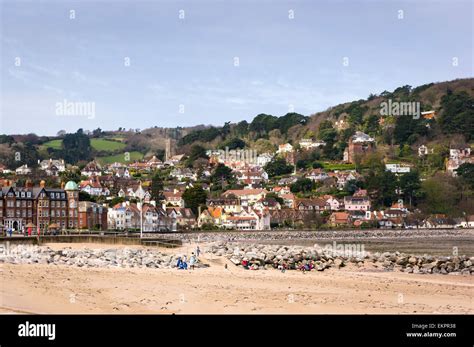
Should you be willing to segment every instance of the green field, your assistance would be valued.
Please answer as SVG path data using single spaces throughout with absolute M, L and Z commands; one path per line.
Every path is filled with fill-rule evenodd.
M 91 139 L 91 145 L 95 150 L 102 151 L 112 151 L 119 150 L 123 149 L 126 145 L 124 143 L 102 139 Z
M 62 140 L 58 140 L 60 139 L 56 140 L 52 140 L 44 143 L 43 146 L 48 147 L 46 148 L 61 149 L 62 144 Z
M 323 168 L 327 170 L 353 170 L 355 169 L 355 165 L 353 164 L 347 164 L 327 163 L 323 163 Z
M 127 146 L 123 143 L 115 141 L 113 141 L 105 139 L 91 139 L 91 147 L 96 150 L 99 151 L 112 151 L 121 150 Z M 52 140 L 44 143 L 43 146 L 47 148 L 60 149 L 61 149 L 62 141 L 63 140 L 57 139 L 56 140 Z
M 131 152 L 129 152 L 130 156 L 130 161 L 126 161 L 124 153 L 120 154 L 102 157 L 97 157 L 96 160 L 102 165 L 115 163 L 114 162 L 126 163 L 130 163 L 135 161 L 140 160 L 143 158 L 143 154 L 139 152 L 135 151 Z

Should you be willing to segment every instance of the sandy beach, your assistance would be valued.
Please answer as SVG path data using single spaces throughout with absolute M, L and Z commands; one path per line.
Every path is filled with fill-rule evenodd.
M 456 275 L 423 275 L 383 271 L 379 269 L 350 267 L 320 272 L 303 273 L 298 271 L 281 272 L 276 270 L 252 271 L 237 267 L 224 258 L 206 254 L 200 260 L 210 266 L 190 271 L 173 269 L 81 268 L 58 265 L 20 264 L 0 264 L 0 313 L 108 313 L 131 314 L 139 313 L 150 314 L 242 313 L 343 314 L 419 314 L 423 313 L 474 314 L 474 276 Z M 88 244 L 73 244 L 74 248 L 103 246 Z M 185 247 L 166 251 L 172 253 L 178 253 L 192 248 Z M 55 248 L 64 247 L 64 244 L 51 244 Z

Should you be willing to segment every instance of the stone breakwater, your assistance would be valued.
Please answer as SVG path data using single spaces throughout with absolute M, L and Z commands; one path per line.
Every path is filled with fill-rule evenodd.
M 298 269 L 301 265 L 311 263 L 314 270 L 321 271 L 332 268 L 341 268 L 347 266 L 355 266 L 360 268 L 368 266 L 388 271 L 398 271 L 419 274 L 461 274 L 465 275 L 474 274 L 474 257 L 459 256 L 437 257 L 428 255 L 418 256 L 410 255 L 397 252 L 372 253 L 364 252 L 353 252 L 333 250 L 317 247 L 286 246 L 226 243 L 218 243 L 208 247 L 205 251 L 215 255 L 225 257 L 237 266 L 241 266 L 243 259 L 248 260 L 248 266 L 253 269 L 265 269 L 278 268 L 283 266 L 287 269 Z
M 380 229 L 371 229 L 369 230 L 325 230 L 303 231 L 224 231 L 199 232 L 179 233 L 155 234 L 156 237 L 164 239 L 176 239 L 185 242 L 204 242 L 227 241 L 277 240 L 306 240 L 317 239 L 322 240 L 345 239 L 372 239 L 395 238 L 418 238 L 441 237 L 460 237 L 465 236 L 470 237 L 474 236 L 474 229 L 441 229 L 437 230 L 427 229 L 404 229 L 400 230 Z
M 75 249 L 67 248 L 59 250 L 54 250 L 46 246 L 16 245 L 3 250 L 0 255 L 0 263 L 21 264 L 42 264 L 61 265 L 91 268 L 111 268 L 115 267 L 130 268 L 175 268 L 177 263 L 178 257 L 182 256 L 181 254 L 169 255 L 150 249 L 132 249 L 128 248 L 118 249 Z M 196 267 L 205 267 L 204 264 L 198 263 Z
M 330 250 L 316 245 L 312 247 L 265 245 L 231 242 L 217 242 L 204 248 L 203 251 L 209 255 L 224 257 L 237 266 L 242 266 L 242 261 L 246 260 L 250 269 L 261 270 L 283 267 L 289 270 L 296 269 L 305 264 L 311 264 L 314 270 L 321 271 L 333 268 L 339 269 L 348 266 L 359 268 L 376 268 L 388 271 L 398 271 L 418 274 L 451 274 L 474 275 L 474 257 L 460 256 L 433 256 L 429 255 L 417 256 L 396 252 L 372 253 L 354 250 Z M 115 267 L 128 268 L 176 268 L 177 260 L 183 254 L 165 254 L 153 249 L 112 248 L 108 249 L 77 249 L 67 248 L 56 250 L 46 246 L 28 245 L 15 245 L 3 249 L 0 253 L 0 263 L 19 264 L 40 264 L 61 265 L 90 268 L 111 268 Z M 198 262 L 197 267 L 207 267 L 202 262 Z

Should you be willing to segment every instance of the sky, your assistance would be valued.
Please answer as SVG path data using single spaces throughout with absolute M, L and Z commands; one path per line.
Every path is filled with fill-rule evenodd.
M 0 134 L 35 133 L 39 135 L 54 135 L 60 130 L 73 132 L 80 128 L 91 130 L 99 127 L 103 129 L 191 126 L 201 124 L 221 125 L 227 121 L 251 120 L 260 113 L 282 116 L 291 110 L 308 116 L 340 103 L 356 100 L 404 85 L 418 86 L 426 83 L 473 77 L 473 2 L 469 0 L 431 1 L 316 1 L 258 0 L 144 1 L 23 1 L 0 0 L 1 29 L 0 54 Z M 67 113 L 60 105 L 77 108 Z M 90 109 L 78 108 L 86 104 Z

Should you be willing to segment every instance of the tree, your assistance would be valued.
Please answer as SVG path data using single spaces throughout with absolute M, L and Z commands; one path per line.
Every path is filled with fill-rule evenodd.
M 186 161 L 186 166 L 191 167 L 192 167 L 194 161 L 195 161 L 200 158 L 208 159 L 205 148 L 199 145 L 193 145 L 190 150 L 190 154 Z
M 337 139 L 337 131 L 333 127 L 331 121 L 322 121 L 319 127 L 319 138 L 326 142 L 326 144 L 323 149 L 323 155 L 328 159 L 332 160 L 336 158 L 337 151 L 335 149 L 334 145 Z
M 273 160 L 266 164 L 264 168 L 268 175 L 271 177 L 279 176 L 292 173 L 294 168 L 293 165 L 291 165 L 287 164 L 285 159 L 281 158 L 274 158 Z
M 233 138 L 224 142 L 220 147 L 221 149 L 225 149 L 227 148 L 230 150 L 241 149 L 245 148 L 246 144 L 245 141 L 242 140 L 238 138 Z
M 186 189 L 186 190 L 183 194 L 183 199 L 185 203 L 185 206 L 189 208 L 193 211 L 193 213 L 197 215 L 199 206 L 205 205 L 207 197 L 207 194 L 205 190 L 198 184 L 194 185 L 196 186 Z
M 421 205 L 423 210 L 431 214 L 451 214 L 455 212 L 457 203 L 460 196 L 458 187 L 456 186 L 453 178 L 443 174 L 436 174 L 436 175 L 426 180 L 422 184 L 422 188 L 424 199 Z
M 403 195 L 404 199 L 409 201 L 409 205 L 412 206 L 415 198 L 419 197 L 421 185 L 419 173 L 416 171 L 411 171 L 400 176 L 399 181 L 399 185 Z
M 94 196 L 92 196 L 86 192 L 82 191 L 79 191 L 79 200 L 82 201 L 90 201 L 95 202 L 96 200 Z
M 273 192 L 270 192 L 266 194 L 266 198 L 268 198 L 275 199 L 282 207 L 284 204 L 284 199 L 280 197 L 277 193 Z
M 59 173 L 59 175 L 61 178 L 63 182 L 74 181 L 74 182 L 78 182 L 81 180 L 80 176 L 80 172 L 71 170 L 72 169 L 68 169 L 68 170 Z
M 441 104 L 442 112 L 438 122 L 445 133 L 460 133 L 464 135 L 467 141 L 474 139 L 474 98 L 464 91 L 455 93 L 448 89 L 448 93 L 441 98 Z
M 153 177 L 151 183 L 151 196 L 153 200 L 157 201 L 161 200 L 164 184 L 163 185 L 163 180 L 160 174 L 156 173 Z
M 115 197 L 111 200 L 110 199 L 109 206 L 111 207 L 115 206 L 115 205 L 123 202 L 126 200 L 122 197 L 117 197 L 119 196 Z
M 239 137 L 243 137 L 247 135 L 249 126 L 248 122 L 244 120 L 244 121 L 239 122 L 235 127 L 234 129 L 234 133 Z
M 312 180 L 308 178 L 299 178 L 295 183 L 291 184 L 290 188 L 291 192 L 296 193 L 300 192 L 305 193 L 306 193 L 310 192 L 316 188 L 316 183 Z
M 230 126 L 230 121 L 226 122 L 225 121 L 224 125 L 221 130 L 222 137 L 224 138 L 229 134 L 231 129 Z
M 474 164 L 470 163 L 462 163 L 456 170 L 457 175 L 459 176 L 461 180 L 465 182 L 471 189 L 474 189 Z
M 88 136 L 84 134 L 82 129 L 80 129 L 74 134 L 65 134 L 62 144 L 63 150 L 62 149 L 64 160 L 68 163 L 73 164 L 81 160 L 89 161 L 91 157 L 91 147 L 90 140 Z
M 224 182 L 225 181 L 229 183 L 234 181 L 234 177 L 233 173 L 231 169 L 225 165 L 221 163 L 219 163 L 214 170 L 211 176 L 211 182 L 215 184 L 219 184 Z
M 372 136 L 375 136 L 379 128 L 379 121 L 377 116 L 372 114 L 368 116 L 365 122 L 364 129 L 364 131 L 368 134 Z
M 92 136 L 93 137 L 101 137 L 99 136 L 103 134 L 101 133 L 103 133 L 101 128 L 100 127 L 98 128 L 94 130 L 93 129 Z
M 393 135 L 396 144 L 405 144 L 411 136 L 412 139 L 414 135 L 424 136 L 428 134 L 428 129 L 430 129 L 426 126 L 426 122 L 423 118 L 416 119 L 411 115 L 401 115 L 396 118 L 395 126 Z
M 345 183 L 344 187 L 344 191 L 348 193 L 350 195 L 352 195 L 361 188 L 362 188 L 362 182 L 359 181 L 354 179 L 355 180 L 349 180 Z
M 376 206 L 390 206 L 397 199 L 396 191 L 398 183 L 397 182 L 397 177 L 392 172 L 388 171 L 374 171 L 370 170 L 365 178 L 366 185 L 368 192 L 373 200 Z

